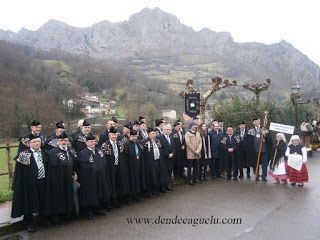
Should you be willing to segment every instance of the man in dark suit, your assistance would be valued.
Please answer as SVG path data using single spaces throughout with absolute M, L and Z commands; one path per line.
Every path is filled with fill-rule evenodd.
M 259 152 L 260 142 L 261 144 L 261 152 L 259 165 L 262 165 L 262 181 L 267 181 L 266 176 L 267 178 L 267 169 L 271 156 L 272 141 L 271 137 L 266 128 L 261 126 L 260 124 L 261 122 L 259 117 L 253 119 L 253 123 L 254 127 L 248 131 L 248 155 L 250 163 L 250 164 L 255 172 L 256 168 L 256 165 Z M 259 181 L 259 170 L 260 166 L 258 166 L 258 172 L 257 176 L 256 181 Z
M 237 178 L 238 172 L 238 162 L 236 157 L 236 153 L 238 149 L 238 145 L 240 141 L 240 139 L 236 136 L 234 136 L 234 132 L 233 127 L 229 126 L 226 131 L 226 135 L 223 138 L 221 142 L 222 144 L 221 150 L 223 151 L 222 158 L 226 163 L 227 171 L 227 180 L 231 180 L 231 176 L 233 175 L 233 180 L 236 181 L 239 179 Z
M 106 128 L 104 132 L 100 134 L 98 144 L 98 145 L 96 146 L 101 147 L 101 145 L 109 140 L 109 132 L 112 127 L 114 128 L 115 127 L 115 123 L 112 119 L 108 119 L 106 124 Z
M 175 155 L 176 149 L 175 151 L 175 146 L 172 134 L 171 124 L 167 124 L 163 126 L 163 134 L 159 136 L 160 141 L 164 152 L 164 157 L 166 164 L 168 172 L 168 186 L 165 186 L 165 190 L 172 191 L 171 182 L 172 184 L 172 176 L 174 167 Z
M 73 147 L 77 154 L 81 151 L 86 148 L 86 139 L 87 135 L 91 132 L 91 126 L 89 122 L 85 120 L 84 119 L 83 125 L 82 125 L 80 134 L 78 134 L 75 138 L 72 143 L 72 147 Z
M 180 121 L 178 121 L 174 123 L 173 137 L 173 139 L 175 147 L 175 152 L 176 152 L 175 156 L 174 175 L 179 177 L 183 177 L 184 170 L 184 166 L 186 162 L 186 152 L 185 137 L 185 133 L 184 133 L 181 125 L 182 125 Z
M 64 121 L 59 120 L 56 124 L 56 128 L 54 133 L 48 136 L 44 144 L 44 149 L 47 151 L 49 151 L 57 147 L 58 147 L 58 138 L 64 131 L 65 133 L 65 126 L 63 122 Z
M 239 130 L 237 134 L 241 140 L 238 147 L 237 155 L 239 166 L 239 173 L 240 173 L 239 177 L 241 180 L 244 176 L 243 168 L 244 169 L 245 167 L 246 171 L 246 174 L 248 179 L 250 179 L 250 164 L 249 160 L 247 156 L 248 146 L 248 130 L 246 129 L 246 125 L 244 121 L 242 121 L 239 125 Z
M 212 159 L 211 168 L 212 178 L 221 178 L 220 171 L 220 143 L 222 139 L 223 135 L 222 132 L 219 132 L 219 127 L 218 122 L 214 121 L 212 125 L 212 130 L 208 133 L 211 139 L 211 147 L 212 155 L 211 153 Z
M 101 148 L 106 157 L 106 159 L 109 169 L 109 174 L 111 178 L 112 192 L 112 206 L 119 208 L 121 201 L 126 201 L 129 196 L 130 191 L 128 175 L 128 171 L 125 159 L 124 158 L 124 147 L 123 143 L 117 140 L 117 131 L 114 127 L 109 130 L 109 138 L 106 142 L 102 143 Z
M 29 145 L 30 137 L 37 136 L 39 136 L 41 140 L 41 147 L 43 147 L 44 146 L 45 138 L 43 134 L 41 134 L 41 125 L 40 121 L 36 120 L 33 120 L 31 123 L 31 132 L 20 138 L 19 141 L 18 154 L 23 151 L 29 148 Z
M 39 135 L 37 136 L 31 134 L 28 136 L 30 148 L 21 151 L 16 159 L 15 171 L 13 183 L 13 196 L 11 217 L 16 218 L 23 215 L 25 224 L 28 232 L 35 232 L 35 225 L 33 217 L 33 213 L 39 213 L 41 219 L 48 223 L 44 216 L 45 198 L 47 167 L 47 157 L 43 150 L 41 150 L 41 139 Z

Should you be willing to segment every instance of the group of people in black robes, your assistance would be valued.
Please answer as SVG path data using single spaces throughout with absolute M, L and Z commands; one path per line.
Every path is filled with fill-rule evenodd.
M 180 121 L 176 121 L 172 126 L 161 119 L 155 119 L 155 127 L 148 127 L 145 118 L 139 116 L 139 120 L 124 125 L 121 134 L 118 130 L 118 124 L 116 119 L 111 119 L 107 121 L 105 130 L 97 140 L 91 132 L 91 127 L 88 121 L 80 119 L 77 130 L 67 135 L 62 121 L 57 122 L 55 132 L 46 138 L 41 134 L 41 124 L 38 120 L 31 123 L 31 132 L 21 138 L 17 155 L 13 187 L 12 217 L 23 216 L 28 232 L 34 232 L 36 224 L 33 215 L 38 212 L 37 222 L 47 225 L 59 226 L 61 221 L 71 219 L 82 214 L 88 219 L 92 219 L 96 215 L 103 215 L 112 208 L 118 208 L 133 201 L 140 202 L 143 197 L 157 196 L 173 190 L 173 182 L 175 178 L 185 178 L 190 184 L 206 182 L 210 171 L 212 178 L 221 178 L 225 171 L 227 180 L 243 178 L 245 169 L 248 178 L 250 178 L 250 167 L 255 168 L 255 161 L 258 153 L 259 141 L 263 137 L 261 153 L 262 180 L 266 180 L 266 170 L 270 154 L 271 141 L 268 133 L 261 127 L 259 118 L 253 120 L 254 128 L 247 130 L 243 121 L 239 126 L 239 131 L 235 133 L 232 127 L 224 129 L 223 122 L 214 121 L 210 127 L 206 124 L 193 121 L 188 131 L 184 130 Z

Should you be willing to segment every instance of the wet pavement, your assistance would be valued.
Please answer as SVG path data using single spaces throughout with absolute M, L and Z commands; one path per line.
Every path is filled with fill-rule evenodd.
M 210 180 L 206 183 L 193 186 L 187 185 L 178 186 L 174 191 L 161 196 L 146 199 L 142 202 L 124 206 L 119 209 L 114 209 L 105 216 L 97 216 L 93 220 L 79 219 L 72 223 L 65 224 L 58 228 L 50 227 L 40 227 L 36 233 L 30 234 L 24 231 L 17 233 L 20 239 L 47 239 L 74 239 L 78 240 L 91 239 L 159 239 L 195 239 L 250 240 L 279 239 L 316 240 L 320 239 L 320 230 L 319 226 L 320 218 L 320 153 L 308 161 L 309 181 L 303 188 L 294 187 L 287 185 L 273 185 L 269 177 L 267 183 L 245 180 L 236 182 L 223 180 Z M 211 218 L 219 218 L 219 222 L 224 218 L 241 219 L 241 224 L 210 224 Z M 182 224 L 184 218 L 203 218 L 207 218 L 207 224 Z M 158 217 L 163 218 L 181 218 L 181 224 L 160 224 Z M 139 224 L 129 224 L 127 218 L 150 218 L 150 224 L 143 223 Z

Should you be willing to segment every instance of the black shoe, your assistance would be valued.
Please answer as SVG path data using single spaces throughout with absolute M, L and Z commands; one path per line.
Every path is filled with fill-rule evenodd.
M 145 194 L 148 196 L 146 197 L 152 198 L 152 194 L 150 193 Z
M 207 181 L 208 181 L 208 180 L 207 176 L 204 180 Z
M 119 205 L 119 201 L 118 203 L 117 201 L 113 203 L 112 206 L 116 208 L 121 208 L 120 203 Z
M 233 181 L 238 181 L 238 178 L 233 178 Z
M 296 184 L 297 183 L 293 182 L 289 185 L 294 186 L 296 186 Z
M 139 198 L 135 196 L 135 197 L 132 198 L 132 201 L 136 202 L 140 202 L 143 201 Z
M 193 181 L 189 181 L 190 186 L 191 185 L 194 185 Z
M 99 210 L 95 210 L 94 213 L 95 215 L 104 216 L 106 215 L 105 211 L 101 209 L 97 209 Z
M 156 192 L 152 192 L 152 195 L 156 196 L 160 196 L 160 193 Z
M 231 178 L 227 178 L 227 181 L 231 181 Z
M 35 227 L 32 225 L 28 225 L 27 227 L 27 231 L 30 233 L 34 233 L 35 231 Z
M 247 179 L 250 179 L 252 177 L 249 175 L 247 175 Z
M 199 183 L 199 180 L 196 180 L 193 182 L 198 183 Z
M 166 193 L 167 192 L 163 189 L 159 191 L 162 193 Z
M 93 218 L 93 213 L 90 211 L 86 213 L 86 217 L 88 220 L 92 220 Z
M 166 190 L 169 191 L 173 191 L 173 190 L 171 187 L 167 187 Z
M 262 181 L 267 182 L 267 179 L 264 177 L 262 177 Z
M 242 179 L 243 179 L 244 175 L 243 177 L 243 174 L 240 174 L 239 178 Z
M 258 177 L 257 176 L 255 180 L 258 181 L 261 179 Z

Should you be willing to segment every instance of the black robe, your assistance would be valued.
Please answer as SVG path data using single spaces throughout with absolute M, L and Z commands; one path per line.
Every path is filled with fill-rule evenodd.
M 111 195 L 111 186 L 108 172 L 108 167 L 103 153 L 101 150 L 95 149 L 95 154 L 90 150 L 86 147 L 85 149 L 81 151 L 78 155 L 79 167 L 78 173 L 78 177 L 80 184 L 79 199 L 81 207 L 96 207 L 103 203 L 108 201 Z
M 25 135 L 19 139 L 19 145 L 17 154 L 18 154 L 23 151 L 29 148 L 30 135 L 33 133 L 29 133 Z M 39 135 L 41 139 L 41 147 L 43 148 L 45 140 L 45 136 L 40 133 L 40 135 Z M 18 158 L 18 155 L 17 156 Z
M 107 130 L 104 131 L 106 132 L 101 133 L 99 137 L 99 141 L 98 142 L 97 147 L 101 147 L 103 143 L 107 142 L 109 139 L 109 131 Z
M 242 141 L 240 141 L 238 146 L 237 157 L 239 165 L 239 169 L 248 168 L 250 167 L 250 163 L 248 155 L 249 148 L 248 143 L 248 130 L 245 130 L 244 135 L 241 139 L 240 132 L 240 130 L 237 134 L 239 138 Z
M 257 160 L 258 152 L 255 145 L 255 142 L 257 138 L 256 135 L 257 134 L 254 128 L 248 131 L 247 142 L 248 146 L 247 151 L 247 157 L 249 161 L 251 167 L 255 168 Z M 272 140 L 270 134 L 271 133 L 267 133 L 265 137 L 265 145 L 266 151 L 265 151 L 267 160 L 268 162 L 271 158 L 272 144 Z M 262 162 L 260 157 L 260 164 Z
M 12 208 L 11 217 L 15 218 L 24 215 L 30 215 L 33 213 L 37 213 L 44 214 L 42 207 L 44 203 L 39 202 L 39 197 L 37 192 L 38 170 L 36 161 L 30 148 L 19 153 L 16 159 L 16 163 L 12 188 L 13 189 L 13 193 Z M 45 168 L 45 175 L 47 175 L 47 157 L 44 151 L 41 151 L 43 163 Z M 40 181 L 46 181 L 46 177 L 45 179 Z
M 86 137 L 82 132 L 76 136 L 72 143 L 72 146 L 73 148 L 76 152 L 78 155 L 82 150 L 86 149 Z
M 50 151 L 55 148 L 58 147 L 58 142 L 57 144 L 58 136 L 54 133 L 50 135 L 49 135 L 45 141 L 44 144 L 44 149 L 49 152 Z
M 237 170 L 239 167 L 237 156 L 238 147 L 240 140 L 238 137 L 239 136 L 232 135 L 231 138 L 231 140 L 229 136 L 225 135 L 221 141 L 221 163 L 223 164 L 222 167 L 220 165 L 220 169 L 227 170 L 228 168 L 231 169 Z M 228 152 L 229 147 L 234 149 L 233 152 Z
M 107 142 L 105 142 L 101 145 L 101 149 L 105 155 L 107 163 L 109 169 L 109 173 L 111 182 L 112 190 L 112 198 L 114 199 L 118 199 L 130 193 L 130 188 L 129 184 L 128 171 L 127 164 L 124 158 L 124 146 L 121 142 L 117 141 L 118 155 L 118 166 L 115 166 L 115 158 L 112 145 L 111 144 L 109 139 Z
M 183 133 L 181 132 L 182 137 L 182 141 L 181 141 L 178 133 L 174 132 L 173 135 L 173 140 L 175 147 L 176 152 L 175 159 L 174 168 L 175 170 L 175 174 L 181 177 L 182 177 L 186 160 L 186 151 L 185 138 Z
M 149 188 L 155 185 L 161 185 L 168 184 L 168 175 L 162 147 L 159 139 L 156 138 L 155 141 L 159 149 L 160 154 L 159 165 L 159 172 L 156 172 L 156 170 L 154 166 L 154 155 L 153 146 L 150 138 L 147 138 L 143 143 L 143 149 L 144 163 L 146 171 L 146 175 L 145 173 L 146 179 L 146 186 Z
M 140 193 L 146 189 L 145 178 L 145 170 L 143 156 L 142 149 L 140 145 L 131 141 L 129 141 L 125 144 L 124 153 L 125 159 L 127 163 L 128 169 L 128 175 L 130 187 L 130 194 L 135 195 L 138 193 Z M 135 146 L 137 146 L 138 150 L 138 155 L 136 154 L 136 150 Z
M 74 192 L 73 187 L 73 181 L 72 177 L 76 170 L 76 159 L 75 152 L 68 149 L 67 151 L 60 149 L 58 146 L 49 152 L 48 169 L 46 195 L 45 215 L 52 216 L 64 214 L 72 214 L 74 211 L 74 201 L 73 196 Z

